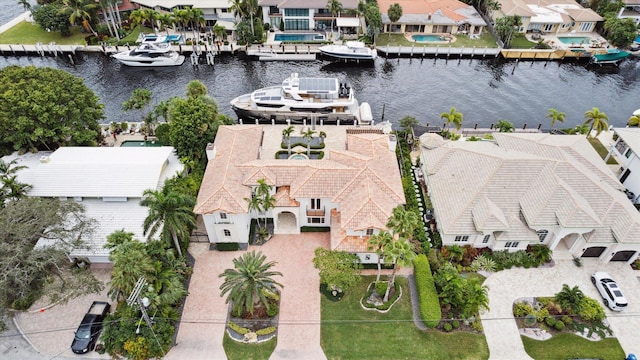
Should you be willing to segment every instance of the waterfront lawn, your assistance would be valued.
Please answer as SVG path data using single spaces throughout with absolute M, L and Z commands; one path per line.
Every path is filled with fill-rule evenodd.
M 429 47 L 434 47 L 438 45 L 441 47 L 461 47 L 469 48 L 470 47 L 476 46 L 476 48 L 496 48 L 498 47 L 496 42 L 492 35 L 488 32 L 484 32 L 479 39 L 471 39 L 466 35 L 455 35 L 457 39 L 454 43 L 450 44 L 442 43 L 439 44 L 435 43 L 419 43 L 410 41 L 405 38 L 403 34 L 381 34 L 375 39 L 376 47 L 381 48 L 387 46 L 398 46 L 409 47 L 413 46 L 417 48 L 426 46 Z
M 347 291 L 341 301 L 334 302 L 321 295 L 321 345 L 328 359 L 487 359 L 490 355 L 484 335 L 460 331 L 449 333 L 444 333 L 437 330 L 422 331 L 416 328 L 413 322 L 407 278 L 397 278 L 397 282 L 402 286 L 403 295 L 388 313 L 384 314 L 373 311 L 363 310 L 359 302 L 369 284 L 376 279 L 372 276 L 363 277 L 359 284 Z
M 38 25 L 22 21 L 15 26 L 0 34 L 0 44 L 20 44 L 31 45 L 40 42 L 43 44 L 49 44 L 50 42 L 54 42 L 59 45 L 85 45 L 85 37 L 89 35 L 81 32 L 81 27 L 77 26 L 70 27 L 71 35 L 67 37 L 63 37 L 59 32 L 48 32 L 42 29 Z
M 535 47 L 536 43 L 529 41 L 524 34 L 517 33 L 519 34 L 514 34 L 511 40 L 511 48 L 514 49 L 531 49 Z
M 555 334 L 551 339 L 542 341 L 529 338 L 525 336 L 521 336 L 526 351 L 532 358 L 536 359 L 555 360 L 555 359 L 562 360 L 572 358 L 586 358 L 607 360 L 624 359 L 625 355 L 624 351 L 616 338 L 608 338 L 598 341 L 591 341 L 574 334 L 566 333 Z
M 227 333 L 225 332 L 223 343 L 226 355 L 229 360 L 268 360 L 275 348 L 277 343 L 275 338 L 264 343 L 254 344 L 247 344 L 239 343 L 231 339 Z
M 151 28 L 142 26 L 143 25 L 139 25 L 132 29 L 130 33 L 119 42 L 122 43 L 128 43 L 132 45 L 135 44 L 136 40 L 137 40 L 140 33 L 152 33 L 155 31 Z
M 603 159 L 605 159 L 609 151 L 606 148 L 600 141 L 599 139 L 593 137 L 589 137 L 588 140 L 601 157 Z M 611 156 L 607 162 L 608 165 L 618 165 L 617 161 L 615 160 L 613 156 Z

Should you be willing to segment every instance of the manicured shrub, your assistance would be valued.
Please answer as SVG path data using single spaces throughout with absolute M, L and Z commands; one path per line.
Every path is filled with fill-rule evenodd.
M 279 309 L 277 305 L 270 305 L 269 307 L 268 305 L 266 312 L 267 316 L 271 317 L 275 317 L 279 312 Z
M 454 329 L 458 329 L 460 326 L 460 321 L 458 320 L 452 320 L 451 324 L 453 328 Z
M 235 242 L 224 243 L 218 242 L 220 243 L 216 243 L 216 249 L 219 251 L 235 251 L 239 250 L 239 243 Z
M 561 321 L 556 321 L 555 325 L 554 323 L 554 328 L 559 331 L 563 330 L 565 328 L 565 324 Z
M 533 308 L 527 303 L 523 302 L 519 302 L 514 304 L 513 313 L 515 317 L 519 318 L 523 318 L 527 315 L 533 313 Z
M 232 329 L 234 331 L 241 335 L 244 335 L 250 332 L 251 332 L 251 330 L 243 327 L 231 321 L 228 322 L 228 327 Z
M 375 287 L 376 291 L 379 295 L 381 295 L 385 294 L 388 284 L 387 282 L 379 281 L 375 283 Z
M 414 272 L 416 287 L 418 293 L 420 309 L 420 316 L 425 325 L 430 328 L 435 328 L 439 323 L 442 316 L 441 311 L 438 294 L 434 282 L 427 258 L 424 254 L 419 254 L 414 261 Z
M 269 327 L 257 330 L 256 333 L 258 336 L 269 335 L 275 332 L 278 329 L 275 327 L 271 326 Z
M 301 232 L 330 232 L 331 228 L 327 226 L 302 226 L 300 229 Z
M 597 300 L 585 296 L 581 303 L 581 310 L 578 314 L 582 320 L 592 322 L 602 321 L 605 317 L 605 313 L 603 308 Z
M 453 327 L 451 323 L 447 322 L 445 322 L 443 326 L 443 330 L 447 332 L 448 332 L 452 331 Z
M 438 258 L 438 250 L 433 248 L 429 250 L 428 257 L 429 266 L 433 272 L 437 272 L 441 265 L 440 261 Z
M 571 325 L 573 322 L 572 318 L 569 316 L 565 315 L 561 317 L 561 321 L 566 325 Z
M 536 317 L 537 321 L 541 322 L 550 315 L 547 309 L 545 308 L 543 308 L 539 310 L 534 312 L 534 313 Z
M 550 327 L 554 327 L 554 326 L 556 323 L 557 322 L 555 318 L 551 316 L 549 316 L 545 318 L 545 323 Z

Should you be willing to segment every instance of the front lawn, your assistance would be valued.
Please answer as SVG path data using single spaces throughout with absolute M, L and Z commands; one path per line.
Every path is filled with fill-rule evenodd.
M 624 359 L 625 354 L 617 339 L 613 338 L 608 338 L 598 341 L 591 341 L 570 333 L 560 333 L 555 335 L 550 339 L 542 341 L 529 338 L 525 336 L 521 336 L 526 352 L 534 359 L 554 360 L 556 359 L 561 360 L 574 358 L 607 359 L 615 360 Z
M 609 150 L 604 146 L 598 138 L 593 137 L 589 137 L 588 140 L 601 157 L 603 159 L 605 159 L 608 154 Z M 608 159 L 607 164 L 610 165 L 616 165 L 618 164 L 616 160 L 615 160 L 613 156 L 612 156 Z
M 514 34 L 512 37 L 511 42 L 510 44 L 512 49 L 531 49 L 535 47 L 536 43 L 529 41 L 524 34 Z
M 413 323 L 407 278 L 397 278 L 396 282 L 402 286 L 403 296 L 387 314 L 363 310 L 360 305 L 360 299 L 366 292 L 366 288 L 376 277 L 366 275 L 357 286 L 347 291 L 341 301 L 335 302 L 321 296 L 321 345 L 328 359 L 407 359 L 411 358 L 430 359 L 487 359 L 490 355 L 484 335 L 460 331 L 449 333 L 444 333 L 436 330 L 422 331 L 416 328 Z
M 231 339 L 225 331 L 223 342 L 223 346 L 228 359 L 231 360 L 256 360 L 269 359 L 275 348 L 277 343 L 276 338 L 270 340 L 263 343 L 255 344 L 247 344 L 239 343 Z
M 470 48 L 474 46 L 477 48 L 496 48 L 497 44 L 492 35 L 488 32 L 484 32 L 479 39 L 471 39 L 466 35 L 455 35 L 457 40 L 453 43 L 449 44 L 443 43 L 420 43 L 407 40 L 403 34 L 379 34 L 375 41 L 377 48 L 382 48 L 388 45 L 391 46 L 398 46 L 409 47 L 414 46 L 417 48 L 426 46 L 427 47 L 434 47 L 438 46 L 443 47 L 449 47 L 450 44 L 453 48 L 461 47 Z
M 39 25 L 22 21 L 15 26 L 0 34 L 0 44 L 27 44 L 32 45 L 40 42 L 43 44 L 49 44 L 50 42 L 54 42 L 59 45 L 85 45 L 85 37 L 90 34 L 80 32 L 82 27 L 74 26 L 70 28 L 71 35 L 67 37 L 63 37 L 59 32 L 48 32 L 41 29 Z

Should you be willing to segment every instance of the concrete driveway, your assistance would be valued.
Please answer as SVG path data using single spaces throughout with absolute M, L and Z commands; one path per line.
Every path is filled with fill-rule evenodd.
M 249 250 L 263 251 L 269 261 L 277 262 L 273 269 L 282 273 L 282 278 L 276 278 L 284 287 L 282 292 L 277 345 L 270 359 L 327 359 L 320 346 L 320 305 L 319 278 L 312 262 L 314 250 L 318 247 L 329 248 L 329 233 L 305 233 L 298 235 L 276 235 L 263 246 L 250 246 Z M 228 268 L 232 268 L 232 259 L 241 255 L 244 252 L 228 252 L 208 251 L 208 244 L 192 244 L 189 250 L 196 260 L 187 298 L 177 336 L 177 345 L 170 350 L 165 359 L 227 359 L 222 344 L 224 335 L 227 310 L 228 306 L 220 295 L 219 288 L 223 281 L 218 275 Z
M 614 262 L 603 264 L 594 259 L 583 259 L 583 267 L 576 267 L 570 257 L 560 256 L 557 260 L 554 254 L 555 266 L 549 268 L 527 269 L 519 268 L 497 272 L 488 277 L 484 284 L 488 286 L 490 311 L 480 314 L 490 352 L 490 359 L 498 360 L 507 359 L 531 359 L 525 351 L 512 312 L 512 305 L 515 300 L 522 297 L 551 296 L 560 291 L 565 283 L 572 287 L 576 285 L 588 296 L 598 300 L 602 303 L 601 297 L 590 280 L 591 274 L 596 271 L 606 271 L 616 280 L 629 300 L 629 307 L 620 313 L 605 309 L 610 326 L 626 354 L 640 354 L 640 344 L 637 340 L 638 326 L 638 315 L 640 315 L 640 285 L 638 279 L 639 273 L 634 271 L 625 263 Z

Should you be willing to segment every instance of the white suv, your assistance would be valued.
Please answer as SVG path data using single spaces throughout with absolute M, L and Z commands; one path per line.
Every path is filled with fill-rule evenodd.
M 591 277 L 591 282 L 595 285 L 603 299 L 604 304 L 612 310 L 617 311 L 621 311 L 628 306 L 627 300 L 623 293 L 614 280 L 605 272 L 595 272 Z

